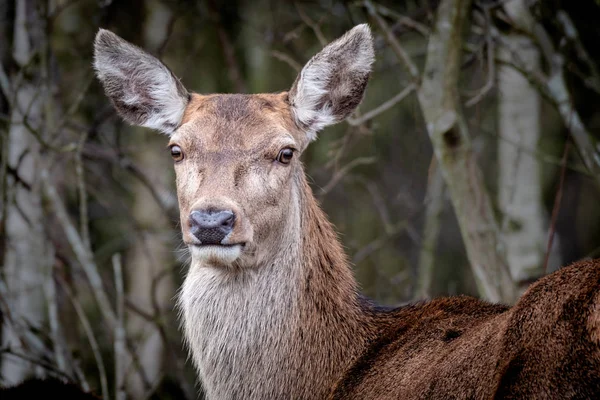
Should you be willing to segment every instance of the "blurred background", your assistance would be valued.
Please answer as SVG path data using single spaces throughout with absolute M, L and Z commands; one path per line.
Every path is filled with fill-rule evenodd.
M 428 117 L 419 94 L 429 43 L 433 33 L 439 0 L 370 1 L 170 0 L 4 0 L 0 2 L 0 132 L 1 136 L 0 201 L 0 311 L 1 317 L 0 386 L 15 384 L 30 376 L 53 376 L 73 381 L 105 398 L 195 399 L 199 386 L 182 345 L 174 299 L 186 272 L 187 253 L 181 244 L 172 163 L 165 135 L 126 125 L 116 115 L 92 71 L 92 44 L 99 27 L 107 28 L 163 60 L 188 89 L 202 93 L 227 92 L 256 93 L 288 90 L 303 65 L 326 44 L 356 24 L 368 21 L 374 32 L 377 58 L 364 101 L 352 119 L 323 131 L 302 157 L 314 192 L 338 230 L 363 292 L 381 303 L 395 305 L 443 295 L 468 294 L 510 303 L 515 297 L 493 298 L 480 282 L 494 277 L 494 270 L 482 278 L 476 261 L 491 257 L 510 274 L 511 290 L 518 294 L 539 277 L 575 260 L 600 256 L 600 53 L 599 0 L 474 0 L 462 35 L 454 45 L 462 51 L 458 92 L 465 142 L 476 171 L 447 172 L 448 163 L 437 163 L 427 128 Z M 493 245 L 464 246 L 465 229 L 471 229 L 468 244 L 479 229 L 490 235 Z M 472 198 L 483 199 L 490 213 L 468 213 Z

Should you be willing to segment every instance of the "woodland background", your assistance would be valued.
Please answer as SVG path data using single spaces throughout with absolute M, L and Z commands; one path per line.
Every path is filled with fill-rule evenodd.
M 14 384 L 29 376 L 54 376 L 69 379 L 108 398 L 195 399 L 197 383 L 181 341 L 174 298 L 186 271 L 187 251 L 181 246 L 173 171 L 164 136 L 124 124 L 116 116 L 92 71 L 92 42 L 99 27 L 107 28 L 163 59 L 189 89 L 199 92 L 267 92 L 287 90 L 306 61 L 326 44 L 356 24 L 368 21 L 375 35 L 377 59 L 364 102 L 352 119 L 324 131 L 303 156 L 314 192 L 339 231 L 364 293 L 385 304 L 399 304 L 436 296 L 464 293 L 509 303 L 535 279 L 575 260 L 600 256 L 600 16 L 598 0 L 499 0 L 311 1 L 241 0 L 219 1 L 131 0 L 0 0 L 0 132 L 1 136 L 0 201 L 0 310 L 1 316 L 0 385 Z M 452 35 L 439 34 L 445 21 Z

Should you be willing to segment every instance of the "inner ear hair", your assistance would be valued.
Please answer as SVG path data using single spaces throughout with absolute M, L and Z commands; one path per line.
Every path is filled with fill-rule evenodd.
M 96 73 L 104 88 L 106 94 L 111 100 L 118 114 L 126 121 L 132 124 L 148 127 L 169 134 L 179 127 L 186 107 L 190 100 L 190 94 L 164 63 L 140 48 L 124 40 L 108 30 L 101 29 L 96 36 L 94 47 L 94 66 Z
M 317 132 L 325 127 L 341 121 L 351 115 L 362 100 L 370 74 L 374 58 L 373 40 L 370 29 L 366 23 L 357 26 L 338 39 L 327 46 L 307 63 L 297 78 L 289 93 L 289 100 L 298 126 L 306 131 L 311 140 L 315 138 Z

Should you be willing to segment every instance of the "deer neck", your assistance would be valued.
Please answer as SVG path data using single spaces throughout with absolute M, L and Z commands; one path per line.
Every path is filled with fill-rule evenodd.
M 296 228 L 287 230 L 282 244 L 267 262 L 252 268 L 234 272 L 198 265 L 193 261 L 183 286 L 180 301 L 185 336 L 201 381 L 209 399 L 324 398 L 348 366 L 361 352 L 372 333 L 367 313 L 363 311 L 357 297 L 356 284 L 341 246 L 332 227 L 316 202 L 303 175 L 299 180 L 294 198 L 296 205 L 289 213 L 289 222 Z

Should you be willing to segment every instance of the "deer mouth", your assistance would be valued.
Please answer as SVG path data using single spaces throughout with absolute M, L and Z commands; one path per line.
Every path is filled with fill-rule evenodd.
M 191 246 L 203 248 L 210 247 L 226 248 L 238 246 L 245 247 L 245 243 L 222 244 L 210 244 L 196 243 L 192 243 Z
M 192 244 L 190 248 L 192 259 L 196 261 L 229 265 L 236 261 L 241 256 L 245 246 L 245 243 L 237 243 L 233 244 Z
M 217 243 L 219 244 L 211 243 L 203 243 L 191 242 L 193 243 L 188 243 L 189 246 L 193 248 L 193 247 L 201 249 L 207 249 L 211 248 L 222 249 L 232 249 L 238 247 L 242 249 L 242 250 L 246 247 L 246 243 L 245 242 L 233 243 Z

